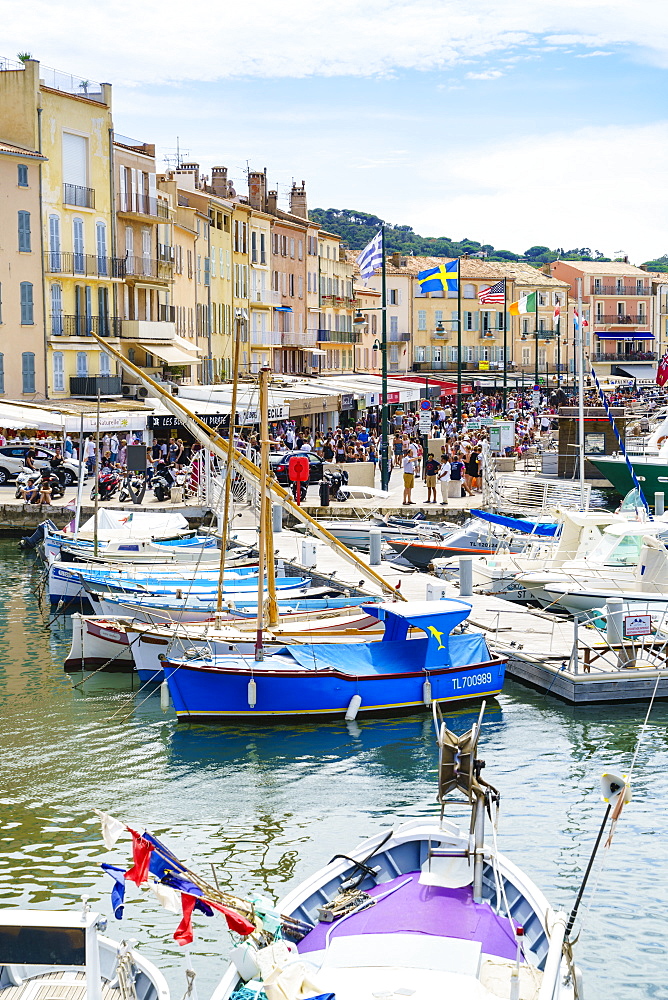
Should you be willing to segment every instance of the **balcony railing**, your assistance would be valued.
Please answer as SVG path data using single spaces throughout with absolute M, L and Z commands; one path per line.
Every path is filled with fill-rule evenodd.
M 117 205 L 119 213 L 140 215 L 153 218 L 168 219 L 169 215 L 168 205 L 164 200 L 138 192 L 127 192 L 117 194 Z
M 269 289 L 259 289 L 251 290 L 250 297 L 250 303 L 260 303 L 266 305 L 281 305 L 281 296 L 280 292 Z
M 288 332 L 281 334 L 283 347 L 310 348 L 315 348 L 317 345 L 317 332 L 315 330 L 298 333 L 299 332 Z
M 594 325 L 648 325 L 648 318 L 646 314 L 641 313 L 639 314 L 610 314 L 596 315 L 594 318 Z
M 336 308 L 352 308 L 355 301 L 353 298 L 345 296 L 328 295 L 321 295 L 321 302 L 323 306 L 332 306 Z
M 251 330 L 250 335 L 250 343 L 254 345 L 267 346 L 281 346 L 283 333 L 278 331 L 260 330 Z
M 95 193 L 94 189 L 78 185 L 64 183 L 63 188 L 63 203 L 72 206 L 95 209 Z
M 56 314 L 51 317 L 51 336 L 82 337 L 89 337 L 91 332 L 103 337 L 121 337 L 121 320 L 115 317 L 75 315 L 60 315 Z
M 54 251 L 47 251 L 44 255 L 46 273 L 105 278 L 124 278 L 125 272 L 125 258 L 101 256 L 89 254 Z
M 361 334 L 355 331 L 317 330 L 317 341 L 322 342 L 356 344 L 361 342 Z
M 647 296 L 651 295 L 651 290 L 649 286 L 638 286 L 634 284 L 621 286 L 613 285 L 602 285 L 597 288 L 595 282 L 591 283 L 591 295 L 632 296 Z
M 97 397 L 98 393 L 102 396 L 120 396 L 122 391 L 121 388 L 122 381 L 121 376 L 103 375 L 95 376 L 78 376 L 70 377 L 70 395 L 80 397 L 93 398 Z
M 623 362 L 649 362 L 656 361 L 658 356 L 655 352 L 636 351 L 629 353 L 619 353 L 609 352 L 596 354 L 593 359 L 596 362 L 614 362 L 618 361 Z
M 404 342 L 410 342 L 411 336 L 409 332 L 394 332 L 390 331 L 387 336 L 387 340 L 391 343 Z
M 139 256 L 129 255 L 124 259 L 125 271 L 125 277 L 148 278 L 164 281 L 171 281 L 172 273 L 172 264 L 171 260 L 158 260 Z

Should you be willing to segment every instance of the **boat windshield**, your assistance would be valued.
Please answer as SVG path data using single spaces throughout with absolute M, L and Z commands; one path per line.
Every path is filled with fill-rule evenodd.
M 634 566 L 638 563 L 642 546 L 643 535 L 639 533 L 622 535 L 605 533 L 590 554 L 590 561 L 607 566 Z

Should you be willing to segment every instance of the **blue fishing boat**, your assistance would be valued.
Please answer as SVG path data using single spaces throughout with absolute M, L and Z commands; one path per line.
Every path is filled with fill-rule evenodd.
M 211 599 L 217 595 L 219 584 L 219 573 L 197 574 L 194 568 L 183 574 L 117 572 L 89 567 L 85 564 L 54 562 L 48 569 L 48 590 L 51 603 L 76 602 L 86 598 L 87 590 L 116 592 L 122 594 L 149 594 L 165 596 L 188 593 Z M 257 599 L 258 582 L 257 567 L 242 568 L 226 571 L 223 576 L 223 591 Z M 310 584 L 310 579 L 298 577 L 277 577 L 276 588 L 278 592 L 290 594 L 304 591 Z
M 472 700 L 499 693 L 503 687 L 506 659 L 490 654 L 483 634 L 462 632 L 451 634 L 468 616 L 472 606 L 456 599 L 433 602 L 384 603 L 363 608 L 386 624 L 382 641 L 338 644 L 314 643 L 287 646 L 261 659 L 231 654 L 181 661 L 164 659 L 165 678 L 179 722 L 209 722 L 224 719 L 272 720 L 308 716 L 355 716 L 416 710 L 419 706 Z M 411 625 L 426 633 L 424 638 L 407 638 Z

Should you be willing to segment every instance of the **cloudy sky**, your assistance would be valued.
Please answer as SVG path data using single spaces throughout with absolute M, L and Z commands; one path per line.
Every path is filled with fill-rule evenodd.
M 668 151 L 668 114 L 664 99 L 668 61 L 668 4 L 663 0 L 329 0 L 256 0 L 252 3 L 187 4 L 166 0 L 119 0 L 100 6 L 85 0 L 0 0 L 0 57 L 28 50 L 46 65 L 114 85 L 114 119 L 117 132 L 156 144 L 160 168 L 178 147 L 207 170 L 214 164 L 227 165 L 239 191 L 244 189 L 244 170 L 267 168 L 270 182 L 284 198 L 293 179 L 306 181 L 310 207 L 351 208 L 370 212 L 426 235 L 472 238 L 518 252 L 538 243 L 568 248 L 586 245 L 610 255 L 624 251 L 637 263 L 668 252 L 668 190 L 662 179 Z

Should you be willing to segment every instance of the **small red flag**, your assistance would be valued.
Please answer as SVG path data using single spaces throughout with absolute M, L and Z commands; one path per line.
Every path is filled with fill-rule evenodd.
M 126 872 L 125 876 L 126 880 L 132 880 L 138 887 L 147 881 L 151 854 L 154 849 L 153 844 L 146 840 L 138 833 L 130 828 L 128 828 L 133 838 L 133 867 Z
M 656 379 L 657 385 L 662 386 L 668 381 L 668 350 L 659 363 L 657 370 Z
M 193 941 L 192 918 L 193 910 L 197 900 L 195 896 L 186 893 L 182 893 L 182 909 L 183 915 L 182 919 L 173 935 L 177 943 L 182 946 L 188 945 Z
M 245 936 L 254 932 L 256 928 L 247 919 L 237 912 L 217 903 L 212 902 L 208 898 L 206 901 L 210 906 L 224 915 L 229 929 L 234 931 L 239 934 Z

